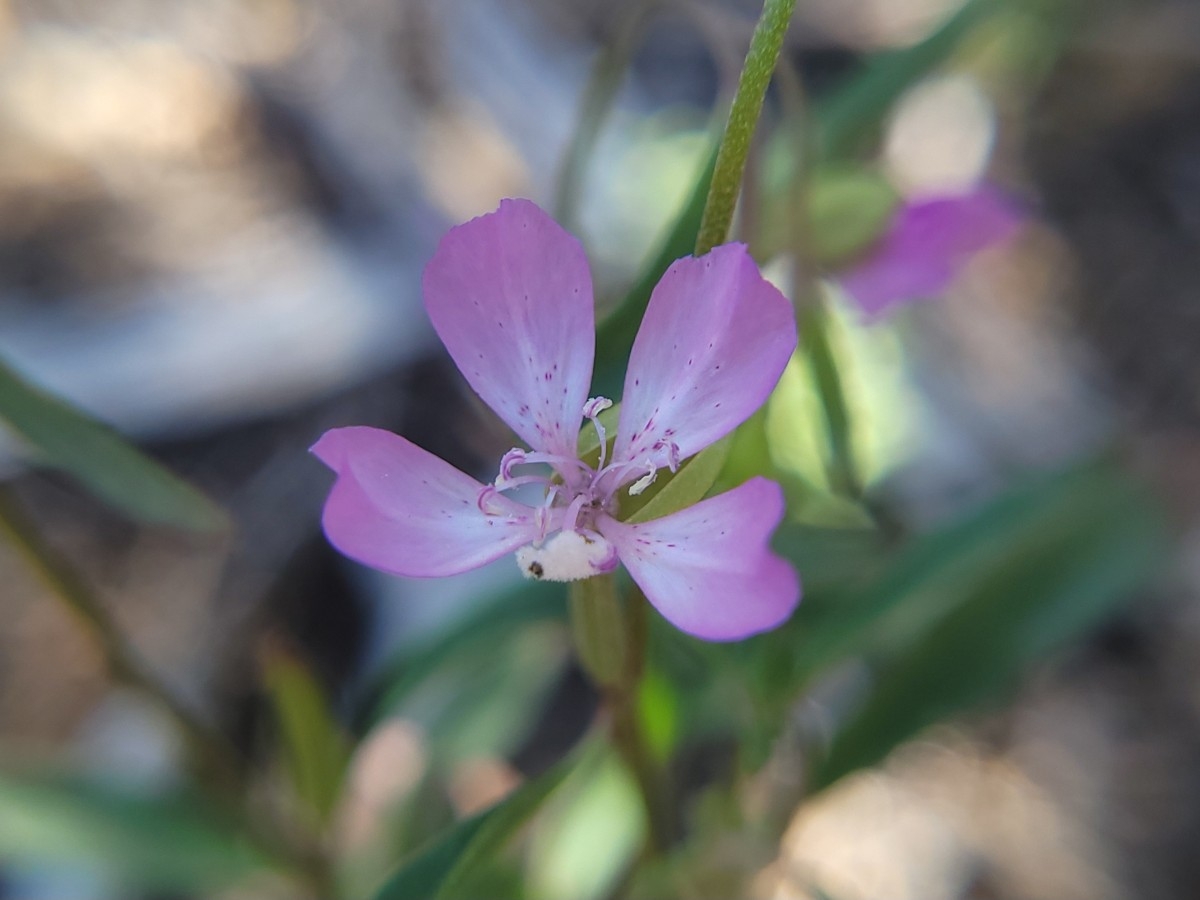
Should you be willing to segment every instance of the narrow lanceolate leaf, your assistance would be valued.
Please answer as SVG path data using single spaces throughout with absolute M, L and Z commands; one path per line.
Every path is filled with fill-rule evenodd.
M 127 887 L 192 895 L 220 889 L 255 871 L 269 866 L 270 862 L 251 848 L 235 827 L 206 811 L 199 798 L 182 795 L 162 795 L 89 781 L 77 776 L 43 774 L 34 776 L 0 773 L 0 859 L 6 868 L 27 865 L 99 873 L 105 878 Z
M 375 900 L 449 900 L 463 896 L 461 889 L 481 866 L 502 851 L 519 827 L 524 824 L 559 785 L 577 762 L 576 755 L 572 755 L 538 777 L 527 782 L 502 801 L 482 813 L 461 822 L 400 866 L 375 895 Z
M 296 793 L 312 812 L 317 823 L 327 824 L 338 800 L 349 757 L 348 740 L 332 715 L 327 698 L 308 666 L 282 645 L 270 644 L 262 654 L 264 681 L 277 718 L 290 776 Z
M 547 622 L 563 621 L 565 614 L 565 585 L 561 583 L 522 581 L 518 586 L 501 590 L 440 637 L 419 649 L 402 651 L 379 668 L 380 672 L 361 693 L 365 699 L 352 717 L 355 733 L 362 735 L 404 706 L 421 687 L 446 672 L 461 670 L 466 662 L 476 662 L 511 645 L 520 634 Z M 470 673 L 476 671 L 474 667 L 466 666 Z
M 1023 668 L 1099 622 L 1121 602 L 1132 599 L 1159 567 L 1166 542 L 1160 512 L 1143 490 L 1111 467 L 1096 467 L 1044 485 L 1045 494 L 1031 503 L 996 507 L 997 520 L 968 523 L 969 539 L 959 544 L 963 557 L 944 555 L 956 542 L 944 534 L 933 539 L 938 552 L 916 554 L 900 567 L 892 584 L 906 601 L 891 611 L 909 615 L 890 618 L 875 668 L 875 689 L 837 734 L 826 758 L 817 767 L 814 784 L 823 788 L 853 770 L 878 762 L 895 746 L 921 729 L 1009 688 Z
M 30 384 L 0 362 L 0 422 L 8 426 L 28 444 L 40 463 L 69 473 L 95 495 L 135 520 L 152 524 L 166 524 L 198 531 L 217 531 L 228 527 L 228 518 L 212 501 L 131 445 L 111 429 L 64 402 Z

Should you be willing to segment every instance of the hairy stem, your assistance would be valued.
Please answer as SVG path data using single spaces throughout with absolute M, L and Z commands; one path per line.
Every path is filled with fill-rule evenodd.
M 705 253 L 728 239 L 753 134 L 761 112 L 766 92 L 782 46 L 783 39 L 795 7 L 796 0 L 767 0 L 753 34 L 721 142 L 695 248 L 696 256 Z

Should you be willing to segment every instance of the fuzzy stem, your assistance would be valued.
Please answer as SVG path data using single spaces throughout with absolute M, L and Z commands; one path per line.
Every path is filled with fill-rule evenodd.
M 753 134 L 760 115 L 766 92 L 782 46 L 783 39 L 795 7 L 796 0 L 766 0 L 750 44 L 721 142 L 695 249 L 697 257 L 728 239 Z
M 156 679 L 140 656 L 121 634 L 113 620 L 76 570 L 58 553 L 46 543 L 34 525 L 25 515 L 9 491 L 0 489 L 0 533 L 9 539 L 60 602 L 91 635 L 103 653 L 107 665 L 114 677 L 146 693 L 174 720 L 188 744 L 195 762 L 224 788 L 233 792 L 241 782 L 241 764 L 236 751 L 223 737 L 200 719 Z

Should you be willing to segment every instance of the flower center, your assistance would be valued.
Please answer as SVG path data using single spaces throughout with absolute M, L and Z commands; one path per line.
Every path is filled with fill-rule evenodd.
M 598 397 L 587 401 L 582 410 L 583 417 L 591 421 L 599 439 L 599 460 L 594 468 L 578 458 L 514 448 L 503 456 L 495 482 L 481 492 L 477 502 L 484 515 L 498 515 L 500 510 L 494 508 L 496 494 L 532 484 L 541 484 L 545 492 L 543 502 L 536 512 L 540 535 L 533 543 L 517 551 L 518 563 L 525 577 L 557 581 L 578 580 L 611 571 L 617 564 L 616 549 L 599 533 L 598 520 L 602 514 L 616 515 L 618 489 L 637 471 L 643 474 L 628 488 L 631 494 L 639 494 L 655 480 L 657 467 L 651 459 L 607 463 L 607 434 L 599 419 L 600 413 L 613 405 L 609 399 Z M 673 472 L 678 467 L 678 451 L 673 443 L 666 447 L 669 466 Z M 538 465 L 550 466 L 550 472 L 517 472 L 518 467 Z
M 613 545 L 596 532 L 561 530 L 544 541 L 528 545 L 519 549 L 516 554 L 518 565 L 525 576 L 532 579 L 564 582 L 578 580 L 613 570 L 617 563 L 617 554 Z

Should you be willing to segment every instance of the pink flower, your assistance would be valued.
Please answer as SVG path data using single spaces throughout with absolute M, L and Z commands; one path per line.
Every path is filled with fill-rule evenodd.
M 323 524 L 328 538 L 342 553 L 367 565 L 405 577 L 437 577 L 474 569 L 513 551 L 525 576 L 566 582 L 609 572 L 622 562 L 650 601 L 670 622 L 688 633 L 710 640 L 734 640 L 774 627 L 787 618 L 799 600 L 799 582 L 793 567 L 770 550 L 768 538 L 784 514 L 780 486 L 761 477 L 663 518 L 635 524 L 619 520 L 622 497 L 642 491 L 663 467 L 675 471 L 681 462 L 733 430 L 765 401 L 797 344 L 791 304 L 762 277 L 743 245 L 727 244 L 702 257 L 677 260 L 654 290 L 632 352 L 610 460 L 603 451 L 594 469 L 576 453 L 582 419 L 591 419 L 604 448 L 606 436 L 597 416 L 611 401 L 588 397 L 594 354 L 594 311 L 589 268 L 580 243 L 529 200 L 505 200 L 497 210 L 451 229 L 423 273 L 424 300 L 433 325 L 469 385 L 533 449 L 505 453 L 493 484 L 484 485 L 398 435 L 365 426 L 328 431 L 312 449 L 338 476 L 324 509 Z M 507 494 L 526 483 L 544 487 L 544 500 L 532 507 Z
M 976 253 L 1009 239 L 1020 227 L 1023 217 L 1014 203 L 993 188 L 982 187 L 961 195 L 934 197 L 902 204 L 894 215 L 886 233 L 868 256 L 840 278 L 841 285 L 871 319 L 877 317 L 895 305 L 940 294 L 949 286 L 960 269 Z

